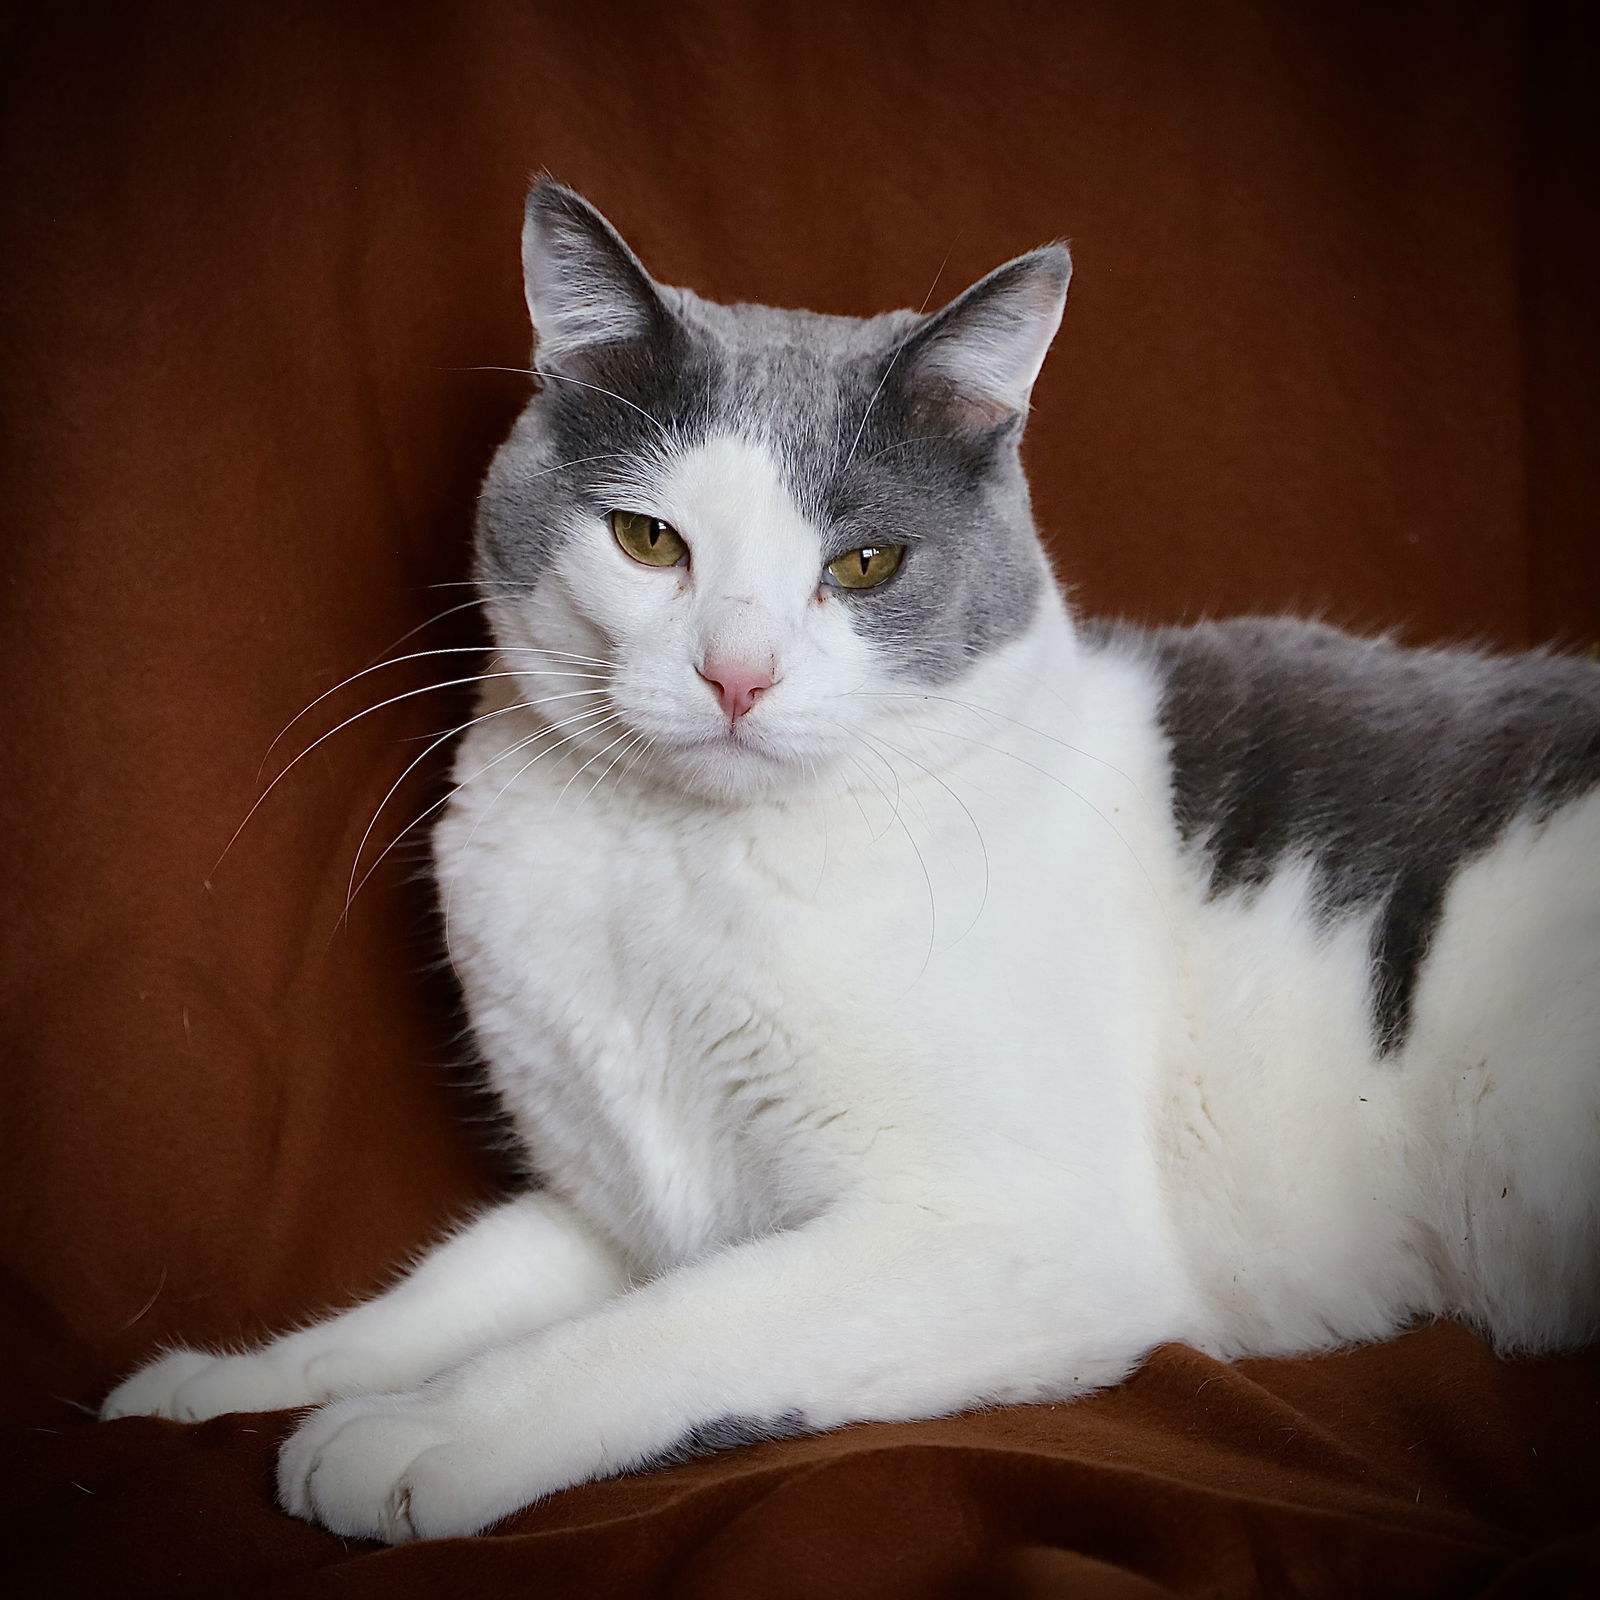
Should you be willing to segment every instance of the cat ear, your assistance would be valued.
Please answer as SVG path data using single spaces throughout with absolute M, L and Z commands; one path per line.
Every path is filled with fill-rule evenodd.
M 1054 243 L 1017 258 L 994 270 L 933 316 L 909 340 L 902 358 L 909 383 L 927 388 L 967 427 L 984 430 L 1025 412 L 1033 386 L 1060 322 L 1072 269 L 1068 247 Z
M 597 209 L 567 187 L 546 179 L 535 184 L 527 199 L 522 244 L 525 294 L 537 337 L 536 367 L 556 367 L 575 354 L 596 347 L 643 339 L 659 328 L 669 314 L 656 284 L 618 233 Z

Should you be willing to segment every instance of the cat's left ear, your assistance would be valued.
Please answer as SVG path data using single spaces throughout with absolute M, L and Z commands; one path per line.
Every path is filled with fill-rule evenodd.
M 1060 323 L 1072 270 L 1070 253 L 1064 244 L 1051 244 L 1017 258 L 994 270 L 933 316 L 909 339 L 901 358 L 905 380 L 943 401 L 963 426 L 985 430 L 1026 412 L 1032 389 Z
M 522 245 L 525 291 L 537 338 L 535 366 L 556 370 L 601 347 L 651 338 L 671 319 L 660 289 L 620 235 L 597 209 L 573 191 L 548 179 L 536 183 L 527 200 Z

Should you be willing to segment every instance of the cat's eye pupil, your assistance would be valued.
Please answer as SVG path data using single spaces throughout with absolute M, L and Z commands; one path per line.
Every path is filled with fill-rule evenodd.
M 905 553 L 905 545 L 859 547 L 840 555 L 828 565 L 823 580 L 849 590 L 868 590 L 880 586 L 898 571 Z
M 688 548 L 682 537 L 671 524 L 662 519 L 642 513 L 615 510 L 610 513 L 611 529 L 616 542 L 627 555 L 645 565 L 663 568 L 688 565 Z

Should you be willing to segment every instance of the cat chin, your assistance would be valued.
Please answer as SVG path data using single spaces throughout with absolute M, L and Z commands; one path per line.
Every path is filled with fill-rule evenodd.
M 819 766 L 827 766 L 826 758 L 810 752 L 796 754 L 724 736 L 666 748 L 657 747 L 656 774 L 694 798 L 736 802 L 782 797 L 810 787 Z

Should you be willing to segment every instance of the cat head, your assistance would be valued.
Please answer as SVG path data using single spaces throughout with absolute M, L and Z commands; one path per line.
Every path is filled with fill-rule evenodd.
M 1066 248 L 1053 244 L 1006 263 L 932 315 L 900 310 L 862 319 L 747 305 L 724 306 L 654 280 L 601 213 L 568 189 L 541 181 L 528 198 L 522 253 L 539 388 L 494 459 L 479 507 L 477 573 L 495 635 L 527 701 L 546 702 L 581 750 L 630 737 L 655 778 L 727 799 L 780 790 L 861 759 L 863 736 L 904 709 L 908 692 L 949 686 L 1030 626 L 1051 580 L 1033 526 L 1018 450 L 1031 389 L 1060 320 L 1071 268 Z M 557 671 L 600 673 L 604 687 L 575 690 Z

